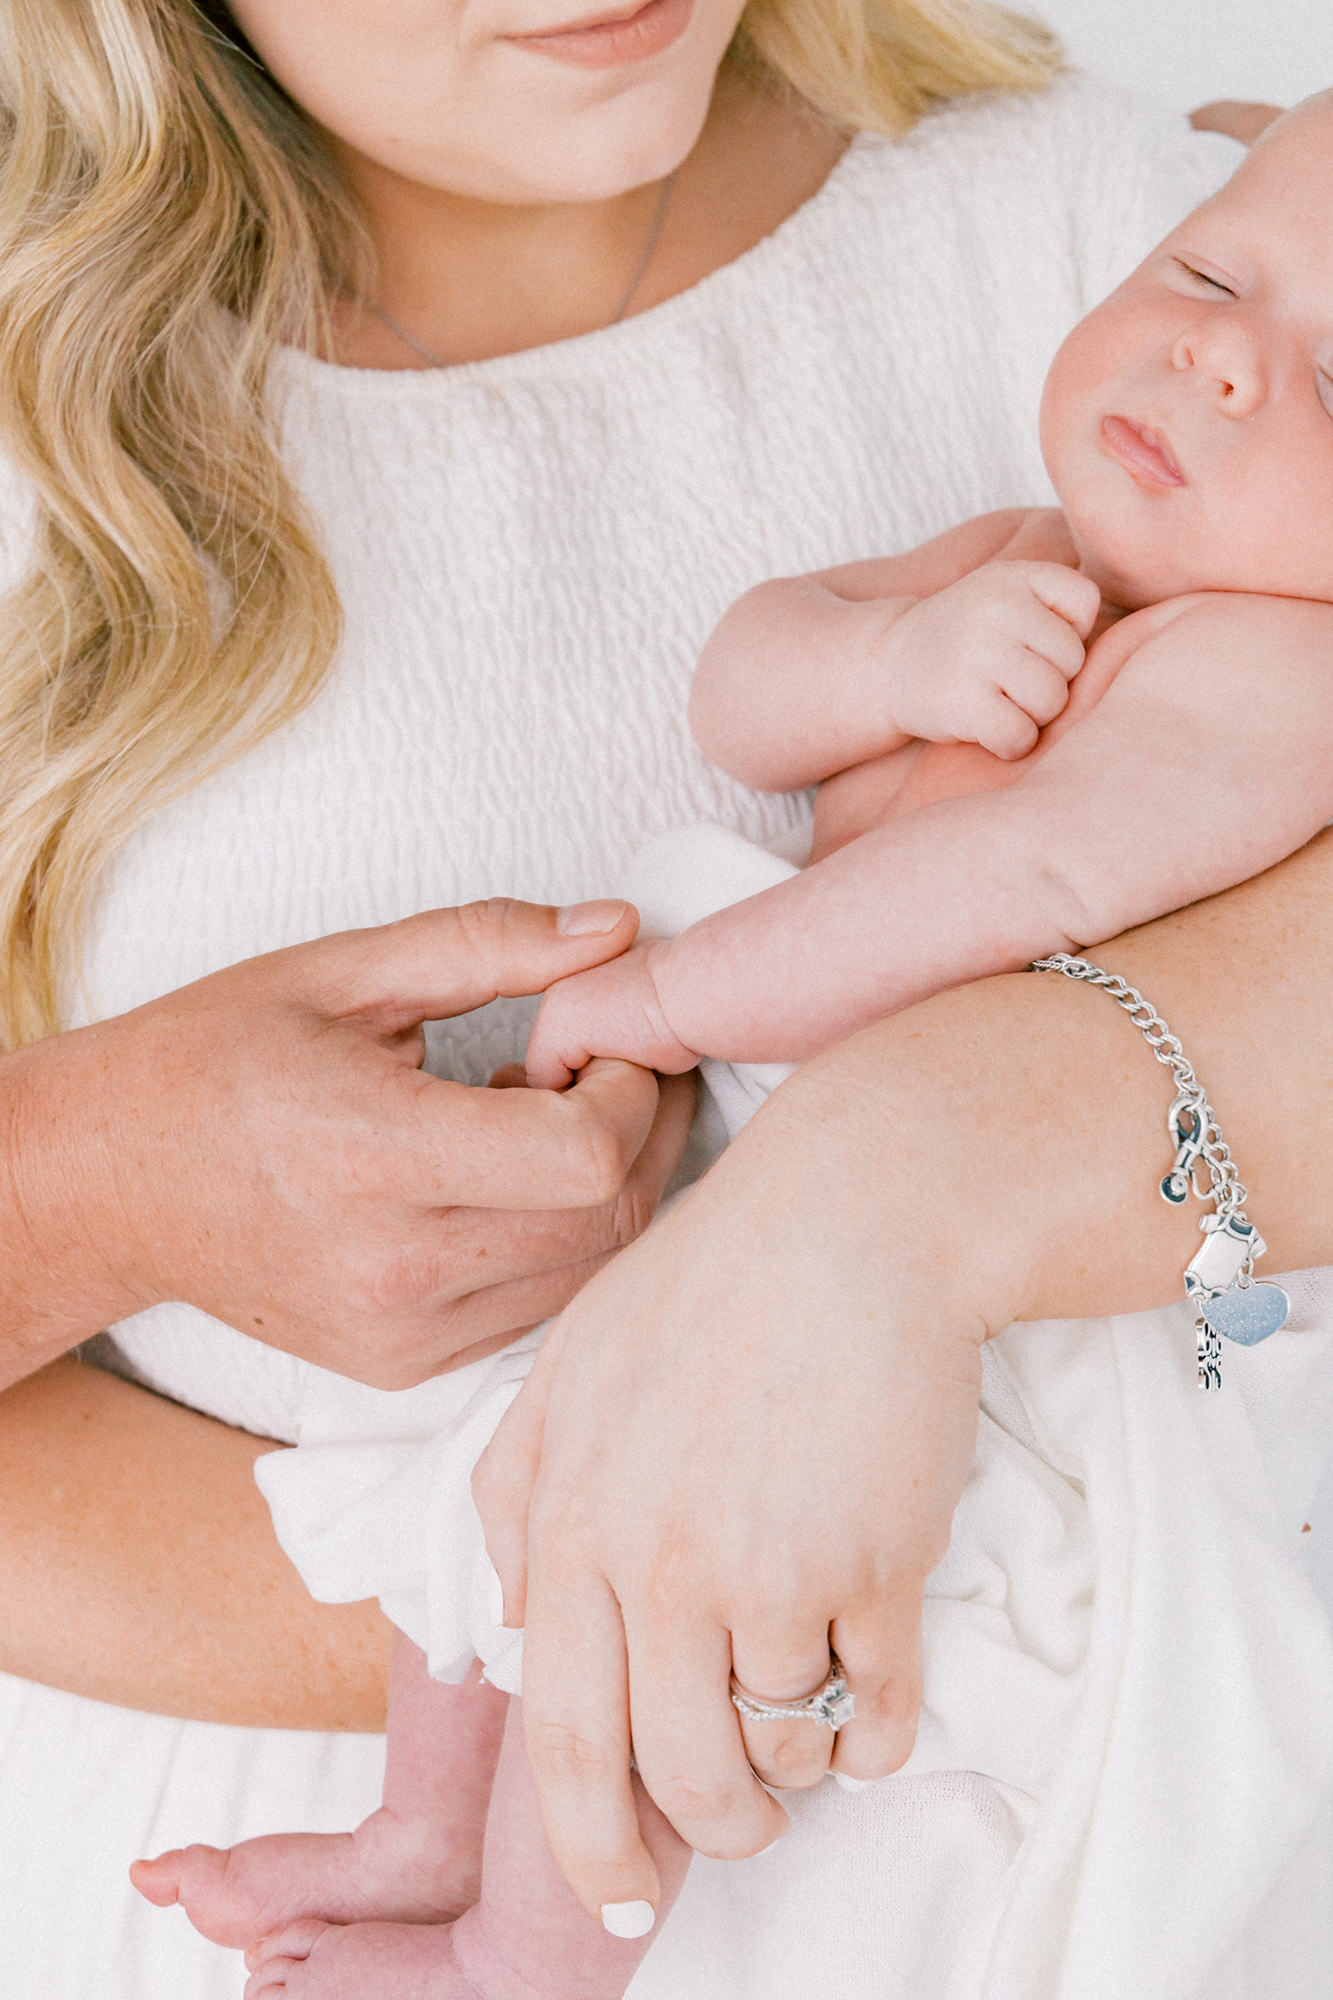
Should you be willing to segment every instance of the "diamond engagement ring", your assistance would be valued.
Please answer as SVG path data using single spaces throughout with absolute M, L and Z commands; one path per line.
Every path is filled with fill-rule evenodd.
M 837 1731 L 854 1717 L 855 1709 L 854 1696 L 849 1692 L 844 1668 L 835 1654 L 830 1654 L 830 1673 L 821 1685 L 805 1697 L 787 1701 L 772 1701 L 746 1690 L 732 1673 L 731 1680 L 731 1701 L 746 1720 L 778 1722 L 807 1720 Z

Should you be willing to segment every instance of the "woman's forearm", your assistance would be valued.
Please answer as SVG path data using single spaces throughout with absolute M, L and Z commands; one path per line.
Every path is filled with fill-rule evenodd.
M 1207 1091 L 1249 1193 L 1248 1212 L 1269 1245 L 1265 1275 L 1333 1262 L 1333 836 L 1326 832 L 1298 854 L 1254 880 L 1103 946 L 1092 956 L 1150 996 L 1181 1042 Z M 1082 1105 L 1066 1103 L 1075 1144 L 1088 1154 L 1084 1183 L 1066 1186 L 1062 1215 L 1076 1259 L 1061 1255 L 1054 1238 L 1034 1263 L 1026 1317 L 1117 1311 L 1182 1295 L 1181 1268 L 1198 1246 L 1199 1203 L 1174 1211 L 1157 1193 L 1172 1150 L 1164 1116 L 1175 1086 L 1123 1014 L 1105 995 L 1046 973 L 1032 977 L 1055 995 L 1042 1003 L 1062 1022 L 1068 1061 L 1095 1082 Z M 1107 1017 L 1095 1031 L 1106 1055 L 1077 1052 L 1092 1009 Z M 1117 1037 L 1135 1077 L 1119 1090 L 1109 1045 Z M 1088 1210 L 1105 1201 L 1107 1229 L 1098 1229 Z M 1131 1196 L 1127 1181 L 1137 1171 L 1141 1191 Z
M 753 1854 L 782 1830 L 775 1806 L 740 1756 L 727 1694 L 727 1655 L 770 1661 L 799 1688 L 831 1632 L 856 1698 L 856 1718 L 836 1736 L 835 1765 L 852 1777 L 884 1776 L 907 1757 L 917 1717 L 923 1580 L 943 1554 L 976 1439 L 980 1341 L 1016 1320 L 1132 1311 L 1183 1298 L 1182 1271 L 1198 1244 L 1199 1205 L 1170 1209 L 1157 1190 L 1173 1156 L 1165 1122 L 1173 1081 L 1109 997 L 1051 974 L 1023 973 L 976 983 L 919 1004 L 807 1062 L 773 1096 L 685 1201 L 592 1281 L 565 1311 L 480 1468 L 476 1490 L 510 1610 L 525 1619 L 525 1718 L 553 1850 L 583 1900 L 654 1893 L 643 1853 L 613 1831 L 628 1824 L 620 1692 L 629 1681 L 639 1773 L 682 1833 L 710 1854 Z M 1333 1260 L 1333 845 L 1327 836 L 1254 883 L 1100 947 L 1097 956 L 1152 997 L 1196 1064 L 1251 1193 L 1249 1212 L 1273 1245 L 1263 1271 Z M 695 1697 L 662 1710 L 653 1692 L 690 1685 Z
M 774 1095 L 684 1202 L 592 1281 L 565 1311 L 479 1469 L 476 1489 L 509 1608 L 525 1623 L 524 1704 L 529 1747 L 553 1851 L 583 1901 L 654 1894 L 650 1863 L 627 1827 L 627 1683 L 639 1775 L 683 1835 L 709 1854 L 752 1855 L 782 1832 L 779 1810 L 741 1755 L 727 1691 L 728 1658 L 763 1661 L 752 1685 L 804 1687 L 831 1634 L 857 1706 L 833 1747 L 834 1767 L 853 1777 L 884 1776 L 907 1758 L 917 1720 L 923 1581 L 942 1556 L 976 1441 L 980 1341 L 1014 1321 L 1132 1311 L 1183 1298 L 1182 1271 L 1198 1244 L 1199 1205 L 1171 1209 L 1157 1191 L 1173 1156 L 1165 1122 L 1173 1083 L 1122 1011 L 1098 991 L 1030 971 L 972 984 L 912 1007 L 804 1064 Z M 1100 947 L 1097 956 L 1154 1000 L 1196 1066 L 1251 1193 L 1249 1212 L 1272 1245 L 1264 1272 L 1333 1260 L 1333 844 L 1327 835 L 1257 881 Z M 662 1709 L 654 1694 L 687 1686 L 693 1697 Z
M 90 1081 L 97 1079 L 98 1030 L 83 1030 L 0 1055 L 0 1388 L 58 1358 L 73 1346 L 146 1303 L 116 1269 L 117 1254 L 134 1235 L 122 1217 L 118 1228 L 98 1229 L 102 1208 L 94 1193 L 100 1161 L 110 1149 L 102 1136 L 80 1159 L 71 1138 L 89 1118 Z M 74 1049 L 93 1060 L 86 1076 L 61 1058 Z M 110 1256 L 99 1246 L 99 1236 L 119 1247 Z
M 0 1669 L 101 1700 L 174 1715 L 252 1726 L 371 1731 L 383 1728 L 390 1628 L 373 1603 L 331 1608 L 314 1603 L 276 1542 L 251 1470 L 265 1443 L 153 1395 L 93 1367 L 67 1358 L 0 1395 Z
M 973 1276 L 967 1290 L 993 1331 L 1016 1318 L 1079 1317 L 1143 1309 L 1180 1297 L 1182 1269 L 1198 1245 L 1199 1204 L 1172 1209 L 1157 1192 L 1172 1155 L 1166 1124 L 1173 1083 L 1122 1011 L 1105 994 L 1051 974 L 1021 973 L 944 993 L 865 1032 L 809 1064 L 783 1089 L 795 1136 L 828 1090 L 866 1100 L 884 1148 L 885 1194 L 891 1197 L 896 1158 L 906 1179 L 908 1220 L 926 1205 L 947 1218 L 932 1234 Z M 1256 880 L 1102 945 L 1090 956 L 1144 991 L 1176 1033 L 1206 1089 L 1250 1194 L 1248 1213 L 1269 1244 L 1265 1274 L 1333 1260 L 1333 836 L 1328 834 Z

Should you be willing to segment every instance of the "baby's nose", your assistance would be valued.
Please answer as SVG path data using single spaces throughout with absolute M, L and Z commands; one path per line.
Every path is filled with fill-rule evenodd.
M 1206 324 L 1181 335 L 1173 352 L 1173 366 L 1180 372 L 1193 371 L 1206 382 L 1227 415 L 1239 417 L 1249 414 L 1262 403 L 1266 390 L 1266 376 L 1261 346 L 1251 330 L 1218 313 Z

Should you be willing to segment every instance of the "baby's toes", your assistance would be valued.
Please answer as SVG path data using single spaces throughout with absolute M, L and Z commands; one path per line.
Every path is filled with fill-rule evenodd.
M 287 1959 L 271 1961 L 269 1966 L 261 1973 L 252 1976 L 247 1982 L 243 1992 L 243 2000 L 291 2000 L 285 1974 L 299 1966 L 304 1961 Z
M 181 1849 L 170 1850 L 152 1860 L 135 1862 L 129 1871 L 133 1885 L 149 1901 L 162 1908 L 179 1903 L 196 1929 L 216 1943 L 236 1948 L 256 1926 L 252 1910 L 247 1922 L 247 1898 L 232 1877 L 233 1851 L 197 1844 Z
M 256 2000 L 250 1989 L 259 1978 L 274 1978 L 274 1967 L 280 1962 L 287 1967 L 307 1959 L 319 1937 L 334 1927 L 316 1917 L 297 1919 L 253 1943 L 245 1952 L 245 1964 L 252 1977 L 246 1989 L 245 2000 Z
M 157 1907 L 170 1907 L 178 1901 L 184 1853 L 180 1848 L 164 1852 L 155 1858 L 138 1860 L 131 1864 L 129 1872 L 132 1884 L 140 1894 Z

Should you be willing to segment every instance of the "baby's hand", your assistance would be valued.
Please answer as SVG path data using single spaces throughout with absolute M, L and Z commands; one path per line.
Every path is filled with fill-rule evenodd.
M 1101 595 L 1094 581 L 1061 564 L 1039 561 L 996 561 L 984 565 L 902 613 L 881 640 L 883 662 L 893 681 L 887 695 L 896 723 L 906 734 L 936 742 L 975 742 L 1002 759 L 1015 760 L 1033 750 L 1039 731 L 1065 708 L 1070 683 L 1083 665 L 1086 640 L 1100 611 Z
M 557 982 L 545 992 L 526 1050 L 526 1075 L 530 1087 L 563 1089 L 594 1056 L 624 1059 L 669 1074 L 693 1069 L 699 1057 L 676 1038 L 663 1013 L 653 975 L 654 962 L 671 947 L 661 942 L 639 945 L 607 964 Z

